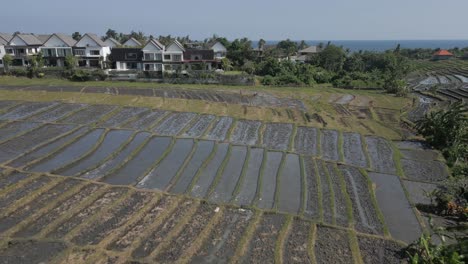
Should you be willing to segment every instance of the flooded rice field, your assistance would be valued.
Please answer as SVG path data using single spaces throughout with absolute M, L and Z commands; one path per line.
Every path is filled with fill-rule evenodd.
M 445 164 L 439 160 L 438 153 L 411 142 L 393 142 L 383 138 L 348 132 L 250 120 L 235 120 L 229 117 L 180 112 L 171 112 L 144 108 L 95 105 L 50 103 L 46 104 L 0 101 L 7 110 L 1 113 L 0 136 L 0 233 L 9 243 L 0 243 L 0 258 L 11 258 L 11 263 L 22 263 L 13 256 L 19 247 L 46 250 L 51 254 L 36 253 L 35 259 L 58 262 L 76 258 L 92 261 L 131 260 L 137 263 L 160 261 L 202 263 L 237 262 L 274 262 L 279 255 L 286 262 L 295 260 L 310 261 L 314 258 L 319 263 L 346 263 L 351 259 L 360 258 L 371 261 L 384 260 L 389 263 L 399 262 L 392 249 L 401 242 L 410 243 L 423 231 L 405 192 L 443 180 L 448 174 Z M 358 255 L 355 240 L 367 248 Z M 380 253 L 373 256 L 367 244 Z

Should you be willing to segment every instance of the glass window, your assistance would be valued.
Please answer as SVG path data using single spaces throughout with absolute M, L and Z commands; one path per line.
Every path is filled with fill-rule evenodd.
M 137 54 L 135 53 L 126 53 L 125 55 L 126 59 L 137 59 Z
M 100 55 L 100 51 L 98 50 L 90 50 L 90 55 Z
M 164 60 L 170 60 L 171 58 L 170 54 L 166 54 L 168 55 L 164 55 Z
M 160 54 L 156 53 L 155 56 L 155 60 L 157 61 L 161 61 L 162 59 L 162 54 Z
M 180 54 L 176 54 L 172 56 L 174 62 L 175 61 L 181 61 L 182 59 L 181 60 L 182 56 Z
M 81 49 L 76 49 L 75 51 L 74 49 L 74 54 L 80 56 L 84 56 L 85 54 L 85 50 Z

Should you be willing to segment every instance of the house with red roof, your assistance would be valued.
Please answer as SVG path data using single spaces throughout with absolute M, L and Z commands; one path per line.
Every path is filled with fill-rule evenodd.
M 436 60 L 434 61 L 441 60 L 445 60 L 453 58 L 455 56 L 452 53 L 447 50 L 442 49 L 433 54 L 432 60 Z

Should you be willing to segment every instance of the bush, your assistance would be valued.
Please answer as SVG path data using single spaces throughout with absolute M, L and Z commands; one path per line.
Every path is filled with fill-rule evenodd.
M 71 81 L 80 82 L 90 81 L 91 80 L 91 76 L 89 73 L 89 72 L 82 70 L 76 70 L 78 71 L 74 71 L 69 78 Z
M 261 82 L 264 85 L 276 85 L 276 81 L 275 78 L 270 75 L 266 75 L 265 78 L 264 76 Z
M 9 75 L 10 74 L 14 76 L 21 77 L 26 77 L 28 75 L 28 71 L 27 73 L 26 69 L 22 68 L 14 68 L 16 69 L 12 69 L 9 71 Z

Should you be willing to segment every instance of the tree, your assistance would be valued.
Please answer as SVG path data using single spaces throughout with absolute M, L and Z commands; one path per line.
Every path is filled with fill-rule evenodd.
M 3 58 L 4 70 L 5 72 L 9 72 L 9 69 L 12 63 L 13 59 L 11 55 L 9 54 L 5 54 Z
M 260 39 L 258 42 L 258 48 L 259 50 L 263 50 L 266 43 L 267 42 L 263 39 Z
M 301 50 L 305 49 L 309 46 L 307 44 L 303 39 L 298 46 L 298 49 Z
M 118 40 L 120 40 L 117 38 L 119 38 L 117 33 L 116 31 L 112 29 L 108 29 L 105 34 L 106 36 L 106 38 L 112 38 Z
M 406 58 L 405 58 L 398 54 L 392 53 L 384 53 L 384 61 L 385 65 L 384 70 L 384 75 L 383 77 L 384 81 L 383 88 L 387 90 L 387 92 L 396 94 L 402 96 L 406 95 L 407 91 L 406 81 L 404 81 L 404 77 L 405 77 L 409 70 L 409 66 Z
M 75 32 L 72 34 L 72 38 L 77 41 L 81 39 L 82 35 L 81 36 L 80 32 Z
M 77 62 L 77 60 L 75 56 L 71 55 L 67 55 L 65 58 L 65 65 L 66 69 L 70 70 L 74 70 L 76 66 Z
M 291 39 L 287 39 L 282 41 L 281 41 L 277 44 L 277 48 L 283 52 L 288 58 L 298 50 L 298 48 L 297 43 L 290 40 Z
M 222 68 L 225 72 L 226 71 L 232 70 L 232 65 L 231 61 L 227 58 L 223 58 L 221 61 Z
M 346 57 L 345 53 L 342 48 L 336 46 L 331 44 L 329 44 L 318 54 L 316 63 L 321 67 L 329 71 L 336 72 L 341 71 L 343 67 Z

